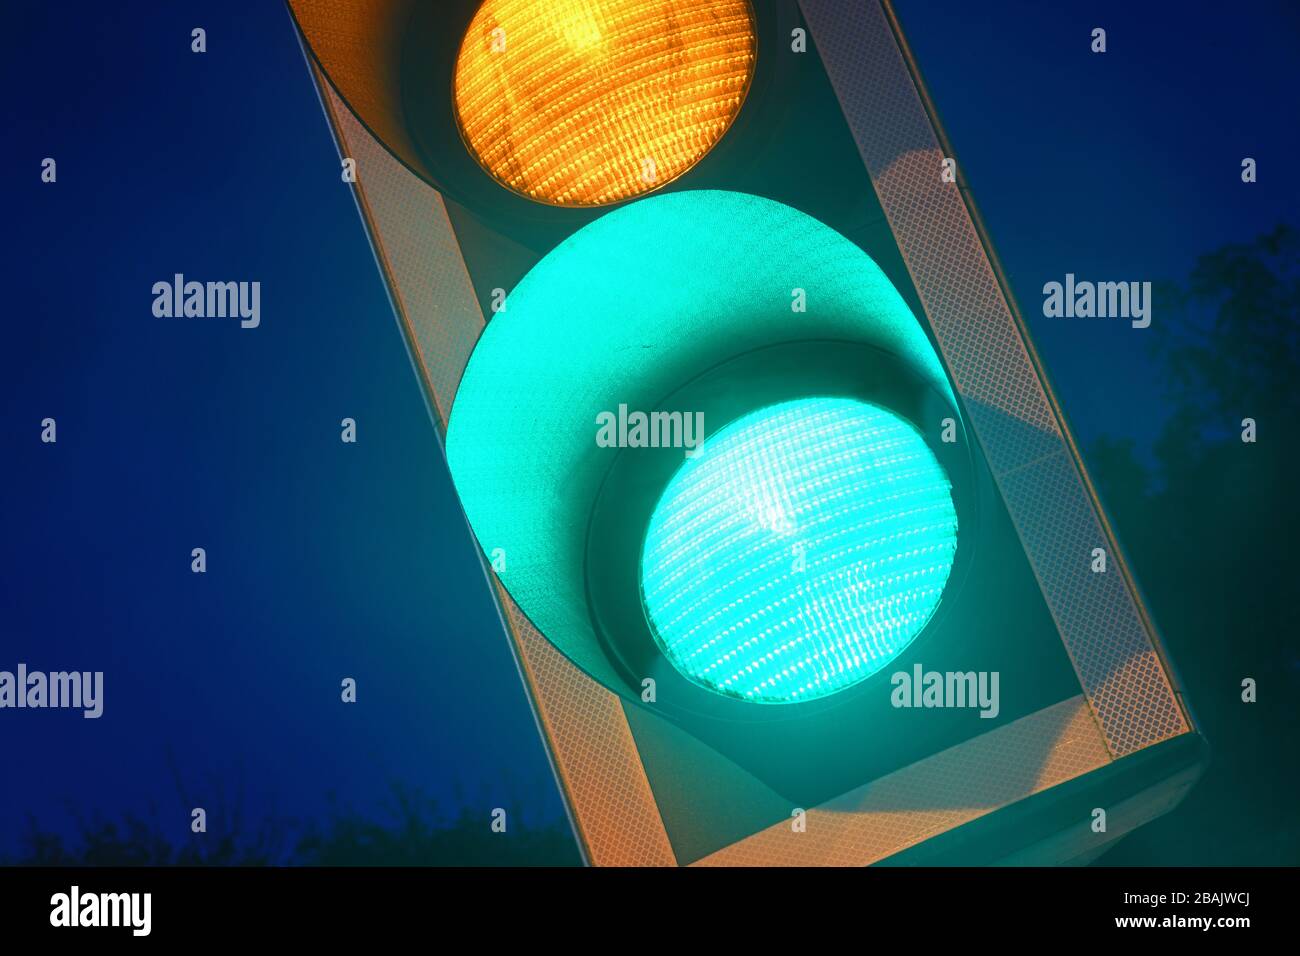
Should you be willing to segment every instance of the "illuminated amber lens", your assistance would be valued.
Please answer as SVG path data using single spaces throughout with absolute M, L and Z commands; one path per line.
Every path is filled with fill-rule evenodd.
M 471 22 L 457 60 L 454 84 L 455 105 L 464 140 L 484 169 L 507 187 L 543 203 L 570 206 L 602 205 L 646 193 L 685 173 L 721 138 L 740 109 L 754 69 L 756 50 L 753 17 L 747 0 L 486 0 Z

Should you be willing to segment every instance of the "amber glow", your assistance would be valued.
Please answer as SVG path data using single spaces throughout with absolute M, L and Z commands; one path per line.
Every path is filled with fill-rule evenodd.
M 458 54 L 453 93 L 458 121 L 467 147 L 488 173 L 511 190 L 543 203 L 568 206 L 603 205 L 649 192 L 688 171 L 721 139 L 740 109 L 754 71 L 756 51 L 753 15 L 747 0 L 486 0 L 471 22 Z

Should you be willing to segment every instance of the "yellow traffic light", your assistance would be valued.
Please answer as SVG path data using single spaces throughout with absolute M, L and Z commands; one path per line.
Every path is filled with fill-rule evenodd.
M 494 179 L 516 192 L 542 203 L 560 206 L 600 206 L 644 194 L 686 173 L 720 140 L 740 110 L 754 72 L 757 51 L 754 16 L 748 0 L 487 0 L 475 15 L 462 42 L 454 72 L 454 106 L 461 134 L 469 151 Z

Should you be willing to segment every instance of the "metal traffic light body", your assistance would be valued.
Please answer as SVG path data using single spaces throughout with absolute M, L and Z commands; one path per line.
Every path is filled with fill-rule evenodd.
M 535 201 L 505 187 L 471 155 L 452 102 L 456 56 L 478 3 L 290 1 L 341 154 L 357 162 L 356 196 L 467 515 L 485 555 L 505 556 L 489 577 L 586 859 L 596 865 L 1082 862 L 1177 802 L 1198 776 L 1206 754 L 1006 287 L 963 182 L 940 176 L 949 149 L 889 5 L 762 1 L 750 5 L 757 53 L 742 104 L 722 135 L 671 180 L 623 201 L 575 208 Z M 811 398 L 885 409 L 910 424 L 950 481 L 957 542 L 937 606 L 882 667 L 814 699 L 762 704 L 711 689 L 667 659 L 664 636 L 645 605 L 646 543 L 666 489 L 687 464 L 681 449 L 601 447 L 594 439 L 599 414 L 620 408 L 703 413 L 705 445 L 747 414 Z M 912 706 L 896 675 L 998 674 L 998 708 Z M 1107 573 L 1089 568 L 1095 547 L 1111 557 Z M 1106 830 L 1095 829 L 1095 808 L 1107 810 Z

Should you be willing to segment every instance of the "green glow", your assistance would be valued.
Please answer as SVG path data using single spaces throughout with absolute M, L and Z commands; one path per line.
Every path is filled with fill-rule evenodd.
M 855 244 L 804 213 L 764 198 L 732 192 L 683 190 L 628 203 L 589 223 L 555 247 L 508 293 L 507 308 L 490 318 L 463 372 L 450 417 L 445 447 L 453 479 L 475 535 L 486 554 L 500 549 L 508 558 L 498 577 L 530 622 L 575 664 L 603 685 L 625 691 L 625 679 L 615 670 L 592 627 L 584 569 L 591 508 L 617 451 L 595 443 L 596 416 L 620 405 L 647 410 L 703 373 L 745 352 L 785 342 L 828 340 L 870 343 L 915 367 L 936 390 L 952 397 L 942 366 L 918 321 L 880 268 Z M 807 313 L 791 313 L 792 289 L 806 291 Z
M 834 694 L 876 673 L 910 644 L 933 614 L 948 578 L 956 548 L 957 520 L 948 477 L 916 429 L 885 409 L 851 399 L 811 398 L 770 406 L 737 419 L 709 439 L 699 457 L 688 459 L 669 483 L 652 515 L 642 554 L 642 596 L 657 640 L 668 659 L 687 678 L 714 691 L 758 702 L 797 702 Z

